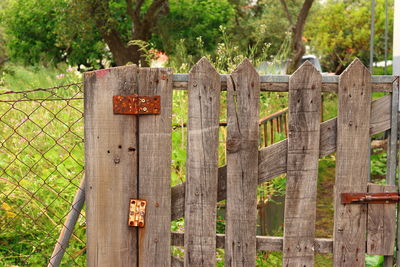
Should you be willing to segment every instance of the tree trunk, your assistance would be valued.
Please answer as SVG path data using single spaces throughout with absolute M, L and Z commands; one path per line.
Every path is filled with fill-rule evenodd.
M 116 65 L 124 65 L 128 63 L 132 63 L 143 66 L 148 66 L 144 53 L 138 45 L 128 45 L 127 41 L 122 38 L 121 35 L 110 21 L 112 14 L 110 10 L 110 0 L 90 0 L 82 1 L 81 2 L 86 3 L 86 10 L 92 17 L 103 39 L 108 46 L 114 58 Z M 126 14 L 132 18 L 132 40 L 139 40 L 147 42 L 150 40 L 152 32 L 159 18 L 168 14 L 169 10 L 168 0 L 153 0 L 147 8 L 146 12 L 142 17 L 141 12 L 142 5 L 145 3 L 145 0 L 138 0 L 134 1 L 130 0 L 126 0 Z
M 102 36 L 109 48 L 112 54 L 114 59 L 117 66 L 126 65 L 127 63 L 131 63 L 139 65 L 140 64 L 145 67 L 149 64 L 144 60 L 142 51 L 140 51 L 138 46 L 134 45 L 129 46 L 122 41 L 118 33 L 114 30 L 102 33 Z M 148 41 L 148 40 L 139 39 L 139 40 Z
M 296 24 L 292 28 L 292 38 L 291 42 L 292 50 L 291 61 L 288 67 L 288 73 L 293 73 L 297 68 L 302 58 L 305 53 L 305 47 L 302 39 L 305 23 L 310 10 L 314 0 L 305 0 L 298 16 Z M 290 16 L 288 18 L 291 22 Z

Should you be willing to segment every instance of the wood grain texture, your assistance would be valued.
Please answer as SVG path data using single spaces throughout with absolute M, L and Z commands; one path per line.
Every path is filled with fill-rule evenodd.
M 397 151 L 398 129 L 398 117 L 399 101 L 399 97 L 398 80 L 394 82 L 391 97 L 391 103 L 390 120 L 391 128 L 389 132 L 388 138 L 387 157 L 387 168 L 386 183 L 390 185 L 395 185 L 396 172 L 397 162 Z
M 260 86 L 260 91 L 275 92 L 288 92 L 289 86 L 287 80 L 282 79 L 286 81 L 261 81 Z M 387 82 L 375 81 L 372 85 L 373 92 L 392 92 L 392 82 Z M 338 93 L 338 84 L 336 80 L 336 83 L 330 82 L 323 82 L 322 87 L 322 92 L 329 92 Z M 174 81 L 173 84 L 174 89 L 179 90 L 186 90 L 188 87 L 188 81 Z M 226 80 L 222 80 L 221 85 L 221 90 L 227 90 L 227 84 Z M 268 75 L 261 78 L 267 77 L 265 78 L 269 79 Z M 281 74 L 282 78 L 287 75 L 282 75 Z M 378 78 L 381 76 L 376 76 L 374 77 Z
M 183 261 L 180 259 L 176 257 L 172 256 L 171 257 L 171 267 L 183 267 L 184 265 L 184 261 Z
M 393 89 L 391 95 L 391 128 L 388 135 L 387 158 L 387 166 L 386 183 L 389 185 L 395 185 L 397 164 L 397 157 L 398 155 L 397 151 L 398 129 L 398 119 L 399 101 L 399 97 L 398 78 L 393 83 Z M 391 254 L 384 257 L 384 262 L 383 266 L 388 267 L 392 267 L 394 262 L 394 254 L 393 249 Z
M 113 95 L 131 95 L 136 93 L 136 65 L 127 66 L 85 73 L 85 153 L 86 201 L 87 241 L 87 266 L 114 266 L 118 267 L 137 266 L 137 229 L 128 227 L 127 223 L 128 219 L 129 199 L 137 197 L 136 169 L 137 165 L 137 156 L 136 151 L 129 151 L 129 147 L 136 148 L 136 118 L 133 116 L 113 115 L 112 99 Z
M 351 266 L 353 267 L 365 265 L 366 218 L 367 206 L 360 204 L 353 204 L 345 205 L 341 204 L 340 194 L 346 192 L 367 192 L 367 183 L 369 171 L 370 116 L 371 110 L 371 76 L 367 68 L 357 58 L 350 65 L 340 76 L 338 98 L 337 141 L 336 164 L 335 197 L 334 234 L 334 266 Z
M 287 167 L 287 139 L 286 139 L 264 148 L 259 151 L 259 176 L 258 183 L 260 184 L 270 180 L 278 176 L 286 173 Z M 386 130 L 390 129 L 390 105 L 391 97 L 388 95 L 372 101 L 371 112 L 370 135 L 376 134 Z M 330 154 L 336 152 L 336 140 L 337 118 L 333 118 L 322 123 L 320 127 L 320 153 L 319 157 L 321 158 Z M 171 221 L 184 216 L 185 182 L 172 188 L 172 216 Z M 218 168 L 218 201 L 226 199 L 226 165 Z
M 288 124 L 289 134 L 288 143 L 286 187 L 285 202 L 283 254 L 283 266 L 298 266 L 306 267 L 314 265 L 314 245 L 315 229 L 317 184 L 320 134 L 320 129 L 321 89 L 322 79 L 321 75 L 310 62 L 306 61 L 290 78 L 289 83 L 289 117 Z
M 225 266 L 242 266 L 248 267 L 255 266 L 256 254 L 256 223 L 257 201 L 258 169 L 258 133 L 260 82 L 258 74 L 248 59 L 245 59 L 231 75 L 228 79 L 227 109 L 228 111 L 228 131 L 226 148 L 227 152 L 227 199 L 226 222 L 225 259 Z
M 206 58 L 202 58 L 191 70 L 189 76 L 188 101 L 189 110 L 188 113 L 188 131 L 186 171 L 185 216 L 185 266 L 214 266 L 216 262 L 215 253 L 216 241 L 215 237 L 216 231 L 216 212 L 218 181 L 219 112 L 221 83 L 219 75 L 210 63 Z
M 138 116 L 138 138 L 139 142 L 138 151 L 138 157 L 139 163 L 138 168 L 139 198 L 147 201 L 145 227 L 139 229 L 139 266 L 143 267 L 148 266 L 170 266 L 170 236 L 164 234 L 170 231 L 171 205 L 170 185 L 171 179 L 170 173 L 171 159 L 171 136 L 172 114 L 172 73 L 171 69 L 165 68 L 140 68 L 138 75 L 138 94 L 144 96 L 161 95 L 161 113 L 158 115 L 144 115 Z
M 396 234 L 396 204 L 369 204 L 368 207 L 367 234 L 367 254 L 374 255 L 393 255 L 394 251 L 394 247 Z M 368 184 L 368 192 L 374 193 L 383 192 L 397 192 L 397 187 L 394 185 L 386 185 Z
M 283 237 L 273 236 L 256 236 L 256 247 L 257 251 L 283 251 Z M 332 253 L 333 249 L 333 240 L 328 238 L 315 238 L 313 246 L 315 250 L 315 253 L 319 253 L 324 254 Z M 171 232 L 171 246 L 184 246 L 184 233 Z M 216 234 L 215 239 L 216 237 L 216 248 L 225 249 L 225 234 Z

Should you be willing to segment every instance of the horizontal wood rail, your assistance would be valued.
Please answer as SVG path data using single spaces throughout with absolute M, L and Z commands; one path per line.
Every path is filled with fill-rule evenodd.
M 269 121 L 273 119 L 277 118 L 288 112 L 288 108 L 283 108 L 285 109 L 282 109 L 272 114 L 266 116 L 260 119 L 259 124 L 264 124 Z
M 289 84 L 289 79 L 290 75 L 260 75 L 260 86 L 261 91 L 280 92 L 288 92 Z M 392 92 L 393 83 L 396 77 L 391 75 L 372 75 L 372 91 L 377 92 Z M 322 75 L 322 92 L 337 92 L 338 90 L 339 75 Z M 173 85 L 174 89 L 183 90 L 187 90 L 188 84 L 188 74 L 173 74 Z M 226 90 L 227 86 L 227 78 L 229 75 L 225 74 L 221 74 L 221 86 L 222 90 Z
M 272 114 L 268 115 L 264 117 L 259 120 L 259 125 L 265 124 L 266 123 L 271 120 L 276 118 L 288 112 L 288 108 L 284 108 L 284 109 L 278 111 Z M 183 127 L 187 127 L 187 123 L 184 123 L 180 124 L 174 124 L 173 126 L 174 130 L 176 128 Z M 219 123 L 219 126 L 227 126 L 227 122 L 225 121 Z
M 286 157 L 287 153 L 287 139 L 286 139 L 264 148 L 259 151 L 259 174 L 258 183 L 261 184 L 285 173 L 287 169 L 287 161 Z M 371 107 L 370 136 L 390 129 L 390 108 L 388 108 L 391 104 L 391 96 L 388 95 L 373 101 Z M 336 150 L 336 135 L 337 119 L 334 118 L 321 123 L 320 140 L 320 152 L 319 157 L 321 158 L 335 152 Z M 172 187 L 171 192 L 172 210 L 171 219 L 174 220 L 184 216 L 185 190 L 185 183 L 183 183 Z M 221 166 L 218 171 L 218 201 L 226 200 L 226 166 Z
M 257 236 L 256 239 L 257 242 L 256 249 L 260 251 L 283 251 L 283 237 L 273 236 Z M 333 252 L 333 240 L 329 238 L 315 238 L 315 242 L 314 247 L 316 253 L 326 254 Z M 171 246 L 183 246 L 184 242 L 184 233 L 171 232 Z M 216 248 L 225 248 L 225 234 L 216 234 Z

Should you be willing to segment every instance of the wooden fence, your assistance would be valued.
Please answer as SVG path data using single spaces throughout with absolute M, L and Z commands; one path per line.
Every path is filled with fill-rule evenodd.
M 139 68 L 133 65 L 85 73 L 85 127 L 87 230 L 87 266 L 216 266 L 215 248 L 225 248 L 225 266 L 255 266 L 256 250 L 283 251 L 283 266 L 313 266 L 315 253 L 333 253 L 334 266 L 365 266 L 365 253 L 387 255 L 387 263 L 392 260 L 396 235 L 395 204 L 341 204 L 341 193 L 398 192 L 395 186 L 398 92 L 398 82 L 393 76 L 372 76 L 359 60 L 355 60 L 341 76 L 323 76 L 307 61 L 291 76 L 260 76 L 248 60 L 244 60 L 231 75 L 220 75 L 204 57 L 192 69 L 189 74 L 173 74 L 169 68 Z M 257 185 L 286 173 L 284 237 L 256 236 Z M 187 178 L 185 183 L 170 188 L 172 93 L 173 89 L 188 90 Z M 289 91 L 288 123 L 288 138 L 259 150 L 259 91 Z M 315 237 L 317 179 L 319 158 L 336 152 L 335 209 L 333 239 Z M 388 154 L 388 185 L 368 185 L 370 136 L 391 129 L 390 146 L 392 150 Z M 113 97 L 135 95 L 143 96 L 161 96 L 161 110 L 159 115 L 113 115 Z M 218 136 L 221 90 L 227 90 L 227 121 L 226 166 L 218 167 Z M 321 93 L 326 91 L 338 93 L 338 117 L 321 123 Z M 130 199 L 146 200 L 144 227 L 129 227 L 128 222 Z M 226 234 L 216 234 L 216 203 L 226 199 Z M 185 217 L 184 233 L 170 233 L 171 220 Z M 185 256 L 183 262 L 171 256 L 170 246 L 184 246 Z M 372 101 L 373 91 L 389 92 L 385 96 Z

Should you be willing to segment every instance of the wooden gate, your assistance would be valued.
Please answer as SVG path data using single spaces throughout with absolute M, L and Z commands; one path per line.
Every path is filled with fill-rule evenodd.
M 372 76 L 357 58 L 340 76 L 323 76 L 307 61 L 292 76 L 272 75 L 260 76 L 248 60 L 244 60 L 231 75 L 220 75 L 204 57 L 192 69 L 189 74 L 173 74 L 169 68 L 139 68 L 133 65 L 85 73 L 85 116 L 87 228 L 87 257 L 89 266 L 216 266 L 215 248 L 225 248 L 225 266 L 256 266 L 256 250 L 283 251 L 283 266 L 313 266 L 315 253 L 333 253 L 334 266 L 365 266 L 365 253 L 387 255 L 387 262 L 391 262 L 394 249 L 396 224 L 395 215 L 397 193 L 390 195 L 365 193 L 398 192 L 395 186 L 398 92 L 398 81 L 391 76 Z M 256 236 L 257 185 L 287 173 L 284 227 L 284 237 Z M 172 94 L 173 90 L 188 90 L 187 178 L 185 183 L 170 188 Z M 334 238 L 315 238 L 317 178 L 319 158 L 336 152 L 336 162 Z M 259 113 L 260 91 L 289 92 L 288 123 L 288 138 L 259 150 Z M 370 136 L 391 129 L 387 185 L 368 185 Z M 218 167 L 218 136 L 221 90 L 227 90 L 227 117 L 226 166 Z M 321 123 L 321 92 L 338 92 L 338 117 Z M 128 220 L 131 199 L 146 201 L 145 214 L 137 214 L 144 217 L 143 227 L 128 226 Z M 227 199 L 225 234 L 216 234 L 216 218 L 217 202 Z M 185 233 L 171 233 L 170 221 L 185 217 Z M 171 246 L 184 246 L 184 262 L 171 256 Z M 116 107 L 114 96 L 121 96 L 120 112 L 132 111 L 142 115 L 128 115 L 114 114 Z M 343 205 L 343 193 L 364 193 L 354 199 Z M 389 92 L 383 97 L 372 101 L 372 92 Z M 157 96 L 161 96 L 161 107 L 152 106 Z M 382 204 L 369 204 L 372 200 Z

